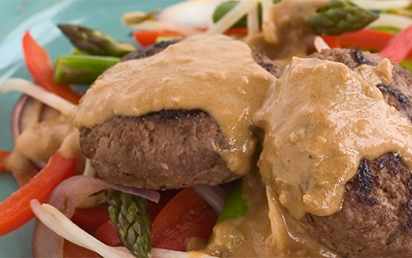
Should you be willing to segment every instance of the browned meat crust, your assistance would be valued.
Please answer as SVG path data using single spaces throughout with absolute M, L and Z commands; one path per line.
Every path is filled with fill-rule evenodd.
M 157 42 L 152 45 L 146 47 L 142 49 L 136 51 L 125 56 L 121 59 L 121 61 L 125 61 L 129 60 L 142 58 L 151 56 L 158 53 L 162 51 L 170 45 L 174 44 L 180 41 L 181 40 L 173 40 L 169 41 L 165 41 Z
M 274 62 L 266 56 L 256 51 L 254 51 L 252 52 L 254 60 L 262 67 L 267 70 L 267 71 L 273 75 L 278 78 L 282 75 L 283 71 L 283 68 L 279 65 Z
M 101 177 L 117 184 L 155 189 L 163 189 L 182 188 L 198 184 L 216 185 L 236 179 L 238 176 L 229 170 L 220 156 L 215 153 L 213 145 L 220 147 L 225 147 L 225 137 L 214 120 L 204 112 L 195 110 L 191 111 L 162 111 L 149 114 L 142 117 L 136 117 L 116 116 L 103 123 L 90 129 L 84 128 L 80 130 L 80 145 L 85 156 L 90 160 L 92 165 Z
M 374 160 L 362 160 L 356 176 L 346 184 L 345 195 L 341 211 L 330 216 L 322 217 L 307 215 L 304 220 L 311 233 L 330 248 L 345 256 L 354 257 L 412 257 L 412 180 L 411 173 L 404 165 L 400 157 L 392 153 L 387 153 Z
M 322 217 L 307 214 L 303 221 L 311 233 L 318 239 L 332 249 L 345 256 L 354 257 L 412 257 L 412 174 L 404 165 L 401 157 L 394 153 L 387 153 L 374 160 L 361 160 L 356 176 L 347 183 L 342 207 L 340 211 L 330 216 Z M 412 121 L 412 110 L 410 106 L 412 75 L 409 71 L 394 63 L 393 81 L 389 87 L 379 86 L 387 102 L 398 110 Z M 327 60 L 341 62 L 353 68 L 362 63 L 366 64 L 377 65 L 382 58 L 376 54 L 345 49 L 334 49 L 324 51 L 308 56 Z

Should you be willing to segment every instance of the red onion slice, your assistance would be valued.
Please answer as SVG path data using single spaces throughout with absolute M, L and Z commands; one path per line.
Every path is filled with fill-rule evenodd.
M 39 122 L 40 112 L 41 107 L 34 107 L 37 105 L 41 104 L 30 97 L 24 94 L 19 98 L 13 110 L 11 118 L 11 129 L 13 140 L 14 140 L 20 135 L 23 130 L 32 124 Z
M 223 209 L 223 208 L 228 197 L 228 195 L 218 186 L 214 188 L 211 187 L 207 185 L 196 185 L 192 187 L 211 207 L 215 210 L 217 214 L 220 214 Z
M 83 176 L 74 176 L 62 182 L 52 193 L 49 197 L 48 202 L 63 213 L 66 217 L 71 218 L 73 215 L 76 207 L 87 197 L 92 194 L 109 188 L 140 196 L 152 201 L 159 202 L 160 194 L 154 191 L 146 189 L 141 189 L 119 186 L 101 179 Z M 54 257 L 63 258 L 63 250 L 64 240 L 46 227 L 40 222 L 36 220 L 32 241 L 32 247 L 33 257 Z
M 57 117 L 60 113 L 54 109 L 49 107 L 50 106 L 45 105 L 31 97 L 27 95 L 23 94 L 19 99 L 16 104 L 13 110 L 11 118 L 11 129 L 13 140 L 14 140 L 21 134 L 23 130 L 36 123 Z

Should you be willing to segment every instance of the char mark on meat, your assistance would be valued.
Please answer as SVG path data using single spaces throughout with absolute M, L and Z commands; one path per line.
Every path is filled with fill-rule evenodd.
M 408 97 L 401 93 L 395 88 L 391 86 L 378 86 L 379 89 L 384 93 L 388 93 L 392 95 L 394 97 L 403 105 L 410 107 L 410 101 Z
M 357 50 L 355 50 L 354 53 L 354 55 L 359 64 L 373 65 L 372 64 L 365 56 L 363 56 L 361 51 Z
M 120 60 L 124 61 L 136 59 L 148 57 L 156 54 L 162 51 L 171 45 L 179 42 L 181 40 L 171 40 L 169 41 L 165 41 L 157 42 L 151 45 L 136 51 L 127 55 Z
M 372 173 L 370 171 L 367 161 L 363 159 L 360 163 L 355 178 L 357 179 L 355 180 L 359 185 L 359 186 L 355 188 L 358 192 L 357 196 L 359 201 L 364 203 L 368 205 L 372 205 L 376 204 L 378 200 L 375 198 L 371 198 L 368 196 L 372 191 L 372 190 L 374 183 L 374 177 Z
M 361 159 L 356 175 L 346 183 L 343 202 L 340 211 L 328 216 L 323 217 L 307 214 L 303 220 L 304 225 L 318 240 L 343 256 L 354 257 L 412 257 L 412 173 L 397 153 L 388 152 L 373 160 Z M 384 100 L 390 105 L 394 107 L 411 122 L 412 120 L 412 105 L 410 104 L 412 95 L 412 74 L 391 60 L 393 66 L 392 83 L 388 86 L 376 85 L 381 90 Z M 329 49 L 310 55 L 309 57 L 336 62 L 340 62 L 353 69 L 362 64 L 377 66 L 384 58 L 376 54 L 348 49 Z

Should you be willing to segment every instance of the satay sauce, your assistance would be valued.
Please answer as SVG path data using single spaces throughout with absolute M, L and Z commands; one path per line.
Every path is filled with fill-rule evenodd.
M 253 165 L 250 158 L 255 149 L 256 141 L 252 134 L 252 128 L 257 125 L 265 130 L 263 148 L 258 165 L 263 181 L 268 187 L 266 192 L 261 180 L 250 175 L 246 176 L 244 189 L 248 200 L 249 214 L 242 219 L 223 222 L 215 227 L 215 238 L 206 250 L 212 254 L 234 257 L 241 255 L 266 257 L 271 256 L 320 256 L 335 257 L 334 253 L 315 241 L 299 224 L 298 220 L 306 213 L 322 216 L 331 215 L 340 209 L 346 182 L 354 176 L 361 158 L 374 159 L 387 152 L 399 153 L 406 165 L 411 169 L 412 161 L 412 127 L 405 117 L 385 102 L 376 84 L 389 85 L 392 78 L 392 66 L 386 58 L 377 67 L 361 66 L 354 71 L 343 64 L 315 59 L 294 58 L 279 80 L 262 68 L 255 62 L 247 45 L 224 36 L 211 36 L 199 35 L 170 46 L 162 52 L 151 57 L 119 63 L 107 71 L 96 81 L 78 106 L 73 121 L 77 127 L 92 127 L 116 115 L 137 116 L 161 110 L 200 109 L 206 111 L 217 121 L 228 140 L 228 149 L 216 149 L 232 171 L 245 175 Z
M 255 122 L 266 130 L 262 153 L 258 164 L 264 182 L 272 187 L 279 196 L 279 202 L 288 209 L 295 218 L 300 219 L 306 212 L 320 216 L 327 216 L 339 211 L 343 197 L 345 185 L 356 173 L 361 158 L 374 159 L 387 152 L 399 153 L 406 165 L 412 169 L 412 126 L 404 116 L 393 107 L 386 103 L 381 92 L 374 83 L 388 86 L 392 79 L 392 64 L 385 58 L 375 67 L 364 65 L 352 70 L 342 63 L 312 59 L 294 58 L 269 93 L 264 106 L 255 116 Z
M 187 39 L 179 43 L 170 46 L 160 53 L 144 59 L 132 60 L 120 63 L 108 70 L 99 78 L 95 82 L 83 97 L 74 117 L 74 122 L 77 127 L 90 127 L 103 122 L 114 115 L 139 116 L 152 112 L 163 110 L 187 110 L 198 109 L 208 112 L 218 123 L 222 131 L 227 138 L 227 148 L 221 149 L 215 145 L 216 152 L 225 160 L 229 170 L 239 174 L 245 174 L 251 167 L 251 157 L 255 150 L 256 140 L 253 136 L 251 118 L 264 101 L 268 87 L 277 79 L 256 63 L 247 44 L 222 35 L 213 36 L 199 35 Z
M 340 209 L 346 182 L 354 176 L 361 158 L 374 159 L 387 152 L 398 152 L 408 167 L 412 166 L 412 126 L 396 109 L 386 103 L 376 84 L 389 85 L 392 79 L 392 66 L 386 58 L 377 66 L 360 66 L 354 71 L 341 63 L 311 59 L 294 58 L 278 81 L 255 63 L 248 45 L 222 36 L 201 36 L 192 37 L 172 46 L 152 57 L 120 63 L 106 72 L 96 81 L 78 107 L 74 120 L 76 127 L 92 127 L 115 115 L 141 116 L 147 113 L 165 109 L 200 109 L 209 113 L 219 124 L 229 143 L 228 149 L 216 150 L 225 160 L 229 168 L 236 173 L 245 174 L 251 168 L 250 157 L 255 150 L 256 141 L 252 134 L 251 128 L 256 125 L 265 131 L 263 149 L 258 166 L 264 182 L 269 186 L 269 214 L 274 214 L 273 207 L 278 207 L 270 199 L 275 199 L 291 213 L 290 221 L 299 220 L 306 213 L 322 216 L 331 215 Z

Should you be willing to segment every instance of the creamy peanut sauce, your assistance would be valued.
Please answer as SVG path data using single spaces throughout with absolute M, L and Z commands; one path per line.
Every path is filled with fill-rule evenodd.
M 272 5 L 268 14 L 269 18 L 262 25 L 262 32 L 248 37 L 245 40 L 252 48 L 260 52 L 277 61 L 277 63 L 286 66 L 294 56 L 303 57 L 307 55 L 308 46 L 313 44 L 313 35 L 310 35 L 310 30 L 306 23 L 309 18 L 315 14 L 318 9 L 327 5 L 331 0 L 314 0 L 306 1 L 284 0 L 280 2 Z
M 38 171 L 32 168 L 31 160 L 45 165 L 50 157 L 59 149 L 63 141 L 69 133 L 76 129 L 72 124 L 72 123 L 62 116 L 58 116 L 39 123 L 35 123 L 27 126 L 21 134 L 16 140 L 14 149 L 7 161 L 6 168 L 14 173 L 13 174 L 20 186 L 26 184 Z M 78 145 L 78 139 L 74 143 Z
M 265 248 L 266 240 L 270 235 L 271 231 L 268 215 L 268 207 L 265 192 L 265 188 L 257 171 L 250 172 L 243 178 L 242 189 L 242 196 L 247 203 L 248 211 L 246 215 L 241 217 L 226 220 L 221 222 L 214 227 L 212 240 L 204 251 L 211 255 L 223 257 L 268 257 L 272 256 L 272 248 Z
M 234 40 L 222 35 L 212 36 L 198 35 L 189 38 L 180 43 L 172 45 L 160 53 L 147 58 L 127 61 L 118 64 L 108 70 L 100 77 L 94 83 L 82 99 L 75 113 L 74 122 L 78 128 L 85 127 L 90 128 L 116 115 L 139 116 L 152 112 L 161 110 L 200 109 L 208 112 L 218 123 L 222 131 L 227 137 L 228 147 L 220 150 L 216 145 L 216 151 L 225 161 L 230 170 L 239 174 L 246 174 L 251 166 L 251 156 L 255 150 L 256 140 L 252 134 L 252 125 L 251 118 L 255 112 L 262 104 L 269 86 L 277 79 L 257 64 L 252 57 L 250 48 L 243 42 Z
M 386 103 L 379 89 L 370 82 L 388 85 L 392 78 L 392 66 L 386 58 L 376 67 L 363 65 L 353 71 L 341 63 L 311 59 L 293 58 L 292 62 L 286 69 L 276 84 L 271 89 L 264 106 L 255 116 L 255 122 L 266 130 L 262 153 L 258 164 L 264 182 L 271 187 L 279 196 L 279 202 L 289 210 L 295 219 L 301 219 L 306 212 L 321 216 L 328 216 L 338 211 L 342 203 L 345 185 L 356 173 L 361 158 L 374 159 L 387 152 L 399 153 L 408 168 L 412 168 L 412 126 L 405 117 L 393 107 Z
M 338 255 L 321 244 L 315 239 L 301 226 L 299 221 L 291 217 L 286 209 L 279 204 L 277 195 L 269 189 L 267 191 L 265 186 L 262 182 L 258 171 L 254 171 L 243 177 L 242 194 L 247 203 L 248 211 L 246 215 L 241 217 L 226 220 L 218 224 L 214 227 L 212 240 L 204 251 L 211 255 L 222 257 L 338 257 Z
M 217 121 L 228 140 L 228 148 L 215 150 L 224 158 L 230 170 L 244 175 L 242 190 L 248 205 L 248 212 L 245 216 L 224 221 L 215 226 L 213 239 L 203 251 L 210 254 L 225 257 L 337 257 L 338 255 L 316 241 L 300 224 L 299 220 L 308 212 L 322 217 L 330 215 L 340 210 L 346 182 L 354 176 L 361 158 L 374 159 L 387 152 L 399 153 L 406 165 L 412 169 L 412 126 L 397 110 L 386 103 L 376 85 L 389 85 L 392 79 L 392 66 L 386 58 L 377 67 L 361 66 L 353 71 L 343 64 L 315 59 L 294 58 L 279 80 L 256 64 L 247 45 L 224 36 L 211 36 L 200 35 L 188 39 L 148 58 L 120 63 L 107 71 L 96 81 L 78 106 L 73 120 L 76 127 L 93 127 L 115 115 L 138 116 L 159 110 L 200 109 L 206 111 Z M 17 171 L 23 171 L 29 167 L 29 159 L 46 161 L 59 147 L 66 157 L 80 156 L 78 144 L 78 131 L 71 123 L 60 117 L 30 127 L 18 138 L 15 149 L 9 159 L 7 166 Z M 251 157 L 255 150 L 256 141 L 251 129 L 256 125 L 265 130 L 263 149 L 258 163 L 261 175 L 252 169 Z M 191 257 L 201 256 L 201 252 L 192 252 Z M 283 1 L 291 5 L 294 1 Z M 289 22 L 285 17 L 281 22 Z

